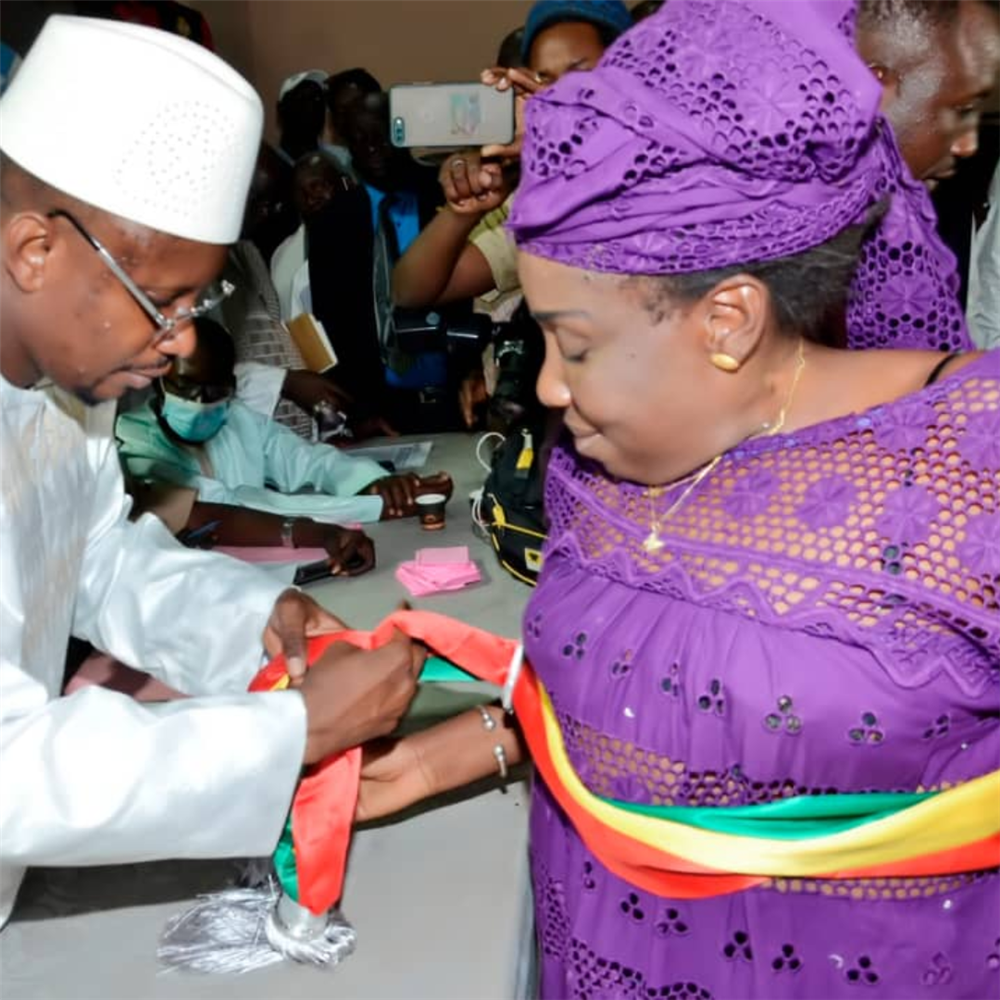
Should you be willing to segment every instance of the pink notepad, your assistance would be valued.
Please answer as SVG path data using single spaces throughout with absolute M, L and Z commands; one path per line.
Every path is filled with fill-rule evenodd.
M 417 550 L 415 557 L 416 563 L 421 566 L 432 565 L 445 565 L 468 564 L 470 560 L 467 546 L 453 546 L 451 547 L 430 547 Z
M 468 548 L 464 546 L 439 548 L 429 548 L 418 550 L 414 560 L 401 563 L 396 570 L 396 577 L 414 597 L 460 589 L 481 579 L 481 575 L 475 562 L 469 559 Z

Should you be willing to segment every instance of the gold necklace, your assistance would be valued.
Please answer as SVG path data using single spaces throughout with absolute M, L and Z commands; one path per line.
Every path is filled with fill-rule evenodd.
M 664 487 L 653 487 L 648 491 L 650 510 L 650 531 L 641 544 L 646 553 L 654 554 L 666 546 L 660 535 L 663 523 L 671 517 L 703 479 L 707 477 L 727 453 L 723 452 L 716 456 L 696 473 L 688 486 L 677 500 L 659 517 L 656 511 L 656 501 L 664 490 Z M 800 338 L 798 344 L 796 366 L 791 385 L 774 425 L 764 424 L 762 430 L 751 434 L 746 440 L 759 436 L 774 436 L 783 429 L 805 365 L 804 338 Z M 691 477 L 686 477 L 671 485 L 676 487 Z

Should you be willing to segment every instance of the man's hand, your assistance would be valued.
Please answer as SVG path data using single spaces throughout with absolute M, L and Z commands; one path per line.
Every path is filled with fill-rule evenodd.
M 430 476 L 420 477 L 412 473 L 384 477 L 371 484 L 364 492 L 381 496 L 383 500 L 382 520 L 411 516 L 416 513 L 416 497 L 423 494 L 434 493 L 441 493 L 450 498 L 453 488 L 453 481 L 447 473 L 440 472 Z
M 335 411 L 343 411 L 354 402 L 353 397 L 321 374 L 306 370 L 289 370 L 286 374 L 281 393 L 282 397 L 292 402 L 306 412 L 312 415 L 316 404 L 329 403 Z
M 482 83 L 501 91 L 513 88 L 515 93 L 515 138 L 510 144 L 500 145 L 495 144 L 482 147 L 480 152 L 483 157 L 499 158 L 503 163 L 520 159 L 524 133 L 524 109 L 526 101 L 545 86 L 545 82 L 526 69 L 493 67 L 482 71 L 480 79 Z
M 263 636 L 263 644 L 269 656 L 273 658 L 281 654 L 285 656 L 288 672 L 294 686 L 301 681 L 306 671 L 306 638 L 344 629 L 346 625 L 341 620 L 324 609 L 313 600 L 296 590 L 288 589 L 281 594 L 275 604 Z
M 483 216 L 503 203 L 511 189 L 500 164 L 483 162 L 479 153 L 474 150 L 468 150 L 448 157 L 441 166 L 438 176 L 449 210 L 457 215 L 468 216 Z
M 355 441 L 361 441 L 368 438 L 381 436 L 398 437 L 400 433 L 384 417 L 376 415 L 367 417 L 350 419 L 349 425 Z
M 357 576 L 369 571 L 375 566 L 375 548 L 372 539 L 362 531 L 335 526 L 331 526 L 324 538 L 324 546 L 330 558 L 330 566 L 332 575 Z
M 462 416 L 466 427 L 471 430 L 475 425 L 478 416 L 477 412 L 489 399 L 485 376 L 482 369 L 478 369 L 465 376 L 459 387 L 459 402 Z
M 361 650 L 344 643 L 333 643 L 308 671 L 300 686 L 306 706 L 308 728 L 304 763 L 309 764 L 390 733 L 395 729 L 417 691 L 417 681 L 427 651 L 398 631 L 392 640 L 378 649 L 369 651 Z

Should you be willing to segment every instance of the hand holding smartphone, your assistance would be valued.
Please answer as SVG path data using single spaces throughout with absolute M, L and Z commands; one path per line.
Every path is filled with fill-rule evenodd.
M 514 94 L 513 89 L 502 91 L 478 82 L 463 83 L 412 84 L 391 86 L 389 95 L 390 137 L 393 145 L 399 147 L 449 147 L 453 148 L 511 143 L 515 131 Z
M 329 559 L 323 559 L 315 562 L 302 564 L 297 567 L 293 579 L 293 585 L 303 587 L 311 584 L 341 577 L 350 577 L 351 571 L 357 569 L 364 564 L 364 559 L 359 557 L 352 560 L 345 565 L 343 573 L 334 574 L 331 569 L 331 563 Z

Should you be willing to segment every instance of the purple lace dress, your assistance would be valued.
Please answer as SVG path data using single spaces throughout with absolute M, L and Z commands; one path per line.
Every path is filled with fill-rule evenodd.
M 926 187 L 914 179 L 903 161 L 888 123 L 883 120 L 876 148 L 882 167 L 876 191 L 889 199 L 888 210 L 875 231 L 864 242 L 850 294 L 847 313 L 848 346 L 852 348 L 906 348 L 950 351 L 974 348 L 958 296 L 959 280 L 955 256 L 938 235 L 936 214 Z
M 642 803 L 731 806 L 811 793 L 935 789 L 996 769 L 1000 750 L 1000 617 L 997 610 L 1000 548 L 1000 366 L 994 353 L 905 399 L 788 435 L 756 439 L 731 452 L 664 526 L 665 549 L 651 556 L 640 546 L 650 527 L 650 491 L 610 480 L 564 447 L 552 457 L 547 490 L 551 527 L 544 573 L 524 615 L 526 650 L 553 699 L 571 762 L 594 793 Z M 956 876 L 838 881 L 779 877 L 746 892 L 701 900 L 661 899 L 612 875 L 591 855 L 540 782 L 534 793 L 531 835 L 543 998 L 641 1000 L 693 998 L 996 997 L 1000 991 L 1000 882 L 995 871 Z M 670 491 L 658 499 L 662 511 L 675 497 Z

